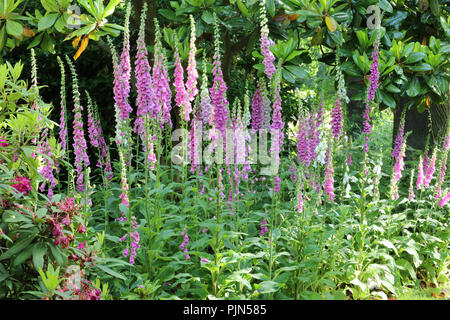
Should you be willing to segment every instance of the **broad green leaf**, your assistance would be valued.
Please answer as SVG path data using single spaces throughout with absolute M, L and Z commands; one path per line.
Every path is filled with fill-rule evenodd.
M 12 36 L 17 37 L 21 36 L 23 28 L 23 26 L 19 23 L 15 21 L 11 20 L 7 20 L 6 25 L 6 30 L 8 34 Z
M 251 15 L 250 15 L 249 11 L 242 1 L 243 0 L 237 0 L 236 2 L 240 11 L 241 11 L 243 15 L 250 19 L 251 19 Z
M 405 63 L 410 64 L 415 63 L 422 60 L 425 56 L 426 55 L 422 52 L 415 52 L 408 55 L 405 61 Z
M 101 19 L 105 18 L 110 15 L 114 13 L 116 6 L 123 0 L 111 0 L 108 4 L 104 10 Z
M 267 10 L 270 16 L 273 17 L 275 16 L 275 9 L 276 11 L 275 4 L 275 0 L 266 0 L 266 4 Z
M 395 101 L 390 94 L 387 93 L 382 90 L 379 91 L 382 102 L 389 107 L 393 109 L 396 107 L 396 103 Z
M 407 66 L 408 69 L 412 71 L 420 72 L 431 71 L 432 69 L 431 65 L 430 65 L 426 63 L 420 63 L 416 65 Z
M 396 262 L 397 265 L 400 269 L 408 271 L 412 279 L 415 280 L 417 276 L 416 277 L 416 273 L 412 265 L 407 260 L 403 259 L 398 259 Z
M 44 243 L 36 243 L 33 247 L 32 253 L 33 259 L 33 263 L 36 270 L 38 270 L 41 268 L 43 268 L 44 260 L 44 256 L 47 252 L 48 249 Z
M 420 83 L 418 79 L 416 78 L 412 78 L 410 81 L 407 89 L 406 92 L 409 97 L 415 97 L 419 94 L 420 90 Z
M 0 30 L 0 51 L 2 51 L 6 43 L 7 37 L 6 26 L 4 25 Z
M 126 277 L 120 274 L 108 267 L 103 265 L 97 265 L 97 267 L 105 272 L 110 275 L 117 278 L 124 280 L 126 280 Z
M 431 12 L 432 12 L 434 16 L 439 17 L 440 15 L 440 7 L 439 0 L 430 0 L 430 6 Z
M 287 65 L 284 67 L 296 77 L 296 79 L 305 80 L 309 78 L 309 75 L 307 71 L 305 71 L 305 69 L 299 66 L 289 65 Z
M 0 261 L 7 259 L 17 254 L 25 248 L 32 242 L 36 235 L 34 234 L 28 235 L 24 235 L 22 234 L 23 239 L 22 239 L 18 241 L 10 248 L 0 256 Z
M 57 13 L 52 13 L 50 14 L 45 16 L 41 19 L 39 21 L 38 26 L 38 30 L 41 31 L 42 31 L 49 28 L 50 27 L 56 22 L 56 20 L 59 16 L 59 14 Z

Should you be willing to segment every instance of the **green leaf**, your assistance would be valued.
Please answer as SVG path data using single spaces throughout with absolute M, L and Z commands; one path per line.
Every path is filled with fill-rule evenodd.
M 439 17 L 440 15 L 440 7 L 439 0 L 430 0 L 430 4 L 431 12 L 432 12 L 434 16 Z
M 3 215 L 3 221 L 7 223 L 30 222 L 31 222 L 31 219 L 28 217 L 16 211 L 8 210 Z
M 359 42 L 361 46 L 365 49 L 367 48 L 369 42 L 368 37 L 368 35 L 366 31 L 364 30 L 359 30 L 355 32 Z
M 6 26 L 3 26 L 0 30 L 0 51 L 2 51 L 6 43 L 7 37 Z
M 276 11 L 275 4 L 275 0 L 267 0 L 266 3 L 266 7 L 268 12 L 271 17 L 274 17 L 275 15 L 275 9 Z
M 361 77 L 362 75 L 361 71 L 358 68 L 355 64 L 350 61 L 345 61 L 347 62 L 343 62 L 341 66 L 342 70 L 347 74 L 356 77 Z
M 50 14 L 45 16 L 41 19 L 39 21 L 38 26 L 38 30 L 41 31 L 42 31 L 49 28 L 50 27 L 54 24 L 59 15 L 58 13 L 52 13 Z
M 393 109 L 396 107 L 396 103 L 392 96 L 382 90 L 379 91 L 382 102 L 389 107 Z
M 419 72 L 431 71 L 432 69 L 431 65 L 430 65 L 426 63 L 418 63 L 420 64 L 409 66 L 407 66 L 408 69 L 412 71 Z
M 29 258 L 31 257 L 32 253 L 32 248 L 30 247 L 28 248 L 26 248 L 18 254 L 15 258 L 13 262 L 13 266 L 17 266 L 23 263 Z
M 397 267 L 402 270 L 407 270 L 409 273 L 412 279 L 414 280 L 417 278 L 416 273 L 413 267 L 410 263 L 410 262 L 404 259 L 398 259 L 396 262 Z
M 111 0 L 106 7 L 103 12 L 102 17 L 103 18 L 105 18 L 110 15 L 114 13 L 116 6 L 123 0 Z
M 32 253 L 33 259 L 33 263 L 36 270 L 38 270 L 41 268 L 43 268 L 44 260 L 44 256 L 47 252 L 48 249 L 44 243 L 36 243 L 33 247 Z
M 408 16 L 408 12 L 402 11 L 394 11 L 394 14 L 388 18 L 383 21 L 383 26 L 386 27 L 392 27 L 399 28 L 401 24 Z
M 6 25 L 6 30 L 9 35 L 16 37 L 18 37 L 22 34 L 23 26 L 19 23 L 15 21 L 11 20 L 7 20 Z
M 391 13 L 393 12 L 393 8 L 391 4 L 386 0 L 381 0 L 378 2 L 378 6 L 384 11 L 388 11 L 387 12 Z
M 398 254 L 398 252 L 396 248 L 389 240 L 385 239 L 382 239 L 384 240 L 378 241 L 378 242 L 383 245 L 390 249 L 392 249 L 394 251 L 397 256 Z
M 59 7 L 55 0 L 41 0 L 41 3 L 43 7 L 44 7 L 47 12 L 57 12 L 59 11 Z
M 296 77 L 296 79 L 305 80 L 309 78 L 309 75 L 307 71 L 303 68 L 299 66 L 289 65 L 287 65 L 284 67 Z
M 421 86 L 419 80 L 416 78 L 412 78 L 410 81 L 407 89 L 406 92 L 409 97 L 415 97 L 419 94 Z
M 202 16 L 203 17 L 201 17 L 203 21 L 210 25 L 212 25 L 214 22 L 214 18 L 213 14 L 209 11 L 205 10 L 207 11 L 203 11 Z
M 106 266 L 102 265 L 97 265 L 97 267 L 105 272 L 110 275 L 117 278 L 124 280 L 126 280 L 126 277 L 120 274 Z
M 245 16 L 250 19 L 251 19 L 251 16 L 247 8 L 242 1 L 243 0 L 238 0 L 236 1 L 239 9 L 242 13 Z
M 259 284 L 258 285 L 258 291 L 260 294 L 269 293 L 275 292 L 278 291 L 279 287 L 277 283 L 273 281 L 264 281 Z
M 0 256 L 0 261 L 7 259 L 18 253 L 28 246 L 34 239 L 36 235 L 34 234 L 24 236 L 22 233 L 22 235 L 24 238 L 18 241 L 9 249 Z
M 410 64 L 415 63 L 422 60 L 425 56 L 426 55 L 422 52 L 414 52 L 407 56 L 405 63 Z
M 401 90 L 392 84 L 389 84 L 389 85 L 385 87 L 386 91 L 393 93 L 400 93 L 401 91 Z

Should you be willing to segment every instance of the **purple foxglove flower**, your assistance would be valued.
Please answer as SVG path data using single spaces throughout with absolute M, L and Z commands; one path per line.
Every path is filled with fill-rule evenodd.
M 72 83 L 73 89 L 73 97 L 74 103 L 73 114 L 74 112 L 73 131 L 74 136 L 73 139 L 73 145 L 75 156 L 75 165 L 76 171 L 78 175 L 77 180 L 77 189 L 80 193 L 85 191 L 84 180 L 84 175 L 83 173 L 85 168 L 89 167 L 90 163 L 86 152 L 87 148 L 87 144 L 84 135 L 83 123 L 82 116 L 83 108 L 80 103 L 80 94 L 78 90 L 78 83 L 76 74 L 75 69 L 70 59 L 66 55 L 66 59 L 71 70 L 73 79 Z
M 337 139 L 339 138 L 342 128 L 342 119 L 343 121 L 341 102 L 339 99 L 336 99 L 334 106 L 335 106 L 332 111 L 332 121 L 331 119 L 332 133 L 334 138 Z
M 252 101 L 252 118 L 251 125 L 253 130 L 257 130 L 261 129 L 262 123 L 262 111 L 261 107 L 262 107 L 263 98 L 261 95 L 261 89 L 257 88 L 254 94 Z
M 148 115 L 152 118 L 156 118 L 160 116 L 160 109 L 159 105 L 155 104 L 155 98 L 151 73 L 151 68 L 148 61 L 148 53 L 145 42 L 145 32 L 146 4 L 141 15 L 141 22 L 139 34 L 137 42 L 137 49 L 135 65 L 135 71 L 137 94 L 137 118 L 134 127 L 134 131 L 138 133 L 144 143 L 147 139 L 144 128 L 146 119 Z
M 270 47 L 273 46 L 273 42 L 270 41 L 269 36 L 269 30 L 267 24 L 268 22 L 266 14 L 266 1 L 262 0 L 260 3 L 261 31 L 261 36 L 260 40 L 261 44 L 261 51 L 264 58 L 263 63 L 265 67 L 265 72 L 270 80 L 275 73 L 276 69 L 274 64 L 275 58 L 271 51 L 270 52 Z
M 184 82 L 184 73 L 183 69 L 179 55 L 177 46 L 176 44 L 174 53 L 175 61 L 174 84 L 176 94 L 175 98 L 176 104 L 181 110 L 181 118 L 188 122 L 190 118 L 189 116 L 192 111 L 191 103 L 190 103 L 187 91 L 186 90 Z
M 449 202 L 450 198 L 450 191 L 448 191 L 446 195 L 442 197 L 442 198 L 439 203 L 439 207 L 443 208 L 442 207 L 448 202 Z
M 166 64 L 166 59 L 164 55 L 161 40 L 161 34 L 158 22 L 156 18 L 154 19 L 155 31 L 155 46 L 154 59 L 153 76 L 153 80 L 155 99 L 155 106 L 161 107 L 162 119 L 161 127 L 164 123 L 168 123 L 171 128 L 172 126 L 171 117 L 170 113 L 171 109 L 172 92 L 170 86 L 170 81 L 168 75 Z

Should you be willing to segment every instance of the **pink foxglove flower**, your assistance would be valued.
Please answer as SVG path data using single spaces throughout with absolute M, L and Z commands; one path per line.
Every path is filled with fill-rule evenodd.
M 184 82 L 184 73 L 183 69 L 179 55 L 178 48 L 178 41 L 176 41 L 174 57 L 175 59 L 174 85 L 176 94 L 175 98 L 176 104 L 180 109 L 181 113 L 181 117 L 184 121 L 188 122 L 190 118 L 189 116 L 192 110 L 191 104 L 189 100 L 188 94 Z
M 332 118 L 331 122 L 333 138 L 338 139 L 341 133 L 342 127 L 342 122 L 343 118 L 342 113 L 341 101 L 337 98 L 334 105 L 335 106 L 332 111 Z
M 428 165 L 425 176 L 423 184 L 425 188 L 428 188 L 431 181 L 433 177 L 435 171 L 436 157 L 437 153 L 435 149 L 432 156 L 432 157 Z
M 276 69 L 274 64 L 275 58 L 270 50 L 271 44 L 269 37 L 269 29 L 267 25 L 268 22 L 266 14 L 266 0 L 261 0 L 260 4 L 261 30 L 261 36 L 260 40 L 261 44 L 261 51 L 264 58 L 263 63 L 265 67 L 265 72 L 270 80 L 275 73 Z
M 76 74 L 75 69 L 70 59 L 66 55 L 66 59 L 71 70 L 73 79 L 72 83 L 73 89 L 74 111 L 73 132 L 74 136 L 73 138 L 74 142 L 73 144 L 75 156 L 75 166 L 77 174 L 77 190 L 80 192 L 84 192 L 85 188 L 84 181 L 84 169 L 90 165 L 89 159 L 86 152 L 87 148 L 87 144 L 84 135 L 82 115 L 83 108 L 80 103 L 80 94 L 78 90 L 78 83 Z
M 59 56 L 58 55 L 57 59 L 60 66 L 61 74 L 61 90 L 60 94 L 61 102 L 60 107 L 61 105 L 60 118 L 60 126 L 59 133 L 61 144 L 62 150 L 66 151 L 67 143 L 67 135 L 66 112 L 66 102 L 65 79 L 65 71 L 63 62 Z
M 216 15 L 214 13 L 214 18 L 215 24 L 214 28 L 215 46 L 215 53 L 213 57 L 213 67 L 212 72 L 214 76 L 214 81 L 212 86 L 210 89 L 210 95 L 212 103 L 213 109 L 213 127 L 218 130 L 221 134 L 224 142 L 223 148 L 227 149 L 226 148 L 226 130 L 228 118 L 228 107 L 229 103 L 226 97 L 227 87 L 224 81 L 221 67 L 220 44 L 220 38 Z M 216 141 L 216 137 L 214 135 L 212 140 Z
M 196 58 L 195 60 L 197 50 L 195 44 L 196 39 L 195 28 L 195 23 L 194 19 L 192 15 L 190 15 L 191 26 L 190 47 L 188 62 L 187 73 L 188 77 L 187 78 L 186 87 L 188 94 L 189 101 L 193 101 L 198 94 L 197 83 L 198 76 Z
M 166 64 L 166 59 L 164 55 L 161 40 L 161 34 L 158 22 L 156 18 L 154 19 L 155 31 L 155 48 L 154 59 L 153 76 L 153 80 L 155 99 L 155 111 L 157 111 L 156 108 L 160 108 L 162 115 L 162 119 L 161 128 L 167 122 L 171 128 L 172 127 L 171 116 L 170 111 L 171 113 L 172 106 L 171 108 L 172 92 L 170 86 L 170 81 L 168 75 Z M 157 117 L 154 114 L 153 117 Z
M 257 88 L 253 96 L 252 101 L 252 118 L 251 125 L 253 130 L 257 130 L 261 129 L 262 123 L 262 107 L 263 97 L 262 97 L 260 88 Z
M 376 91 L 379 85 L 379 34 L 377 34 L 377 38 L 374 44 L 374 50 L 372 54 L 372 59 L 373 61 L 370 67 L 370 84 L 366 101 L 366 106 L 364 116 L 363 115 L 364 121 L 364 126 L 363 133 L 365 134 L 365 138 L 366 142 L 364 144 L 364 149 L 365 153 L 368 153 L 368 147 L 367 143 L 369 142 L 369 138 L 372 128 L 370 122 L 370 116 L 371 108 L 370 103 L 374 100 Z
M 439 203 L 439 207 L 441 207 L 442 208 L 446 203 L 450 201 L 450 191 L 447 191 L 447 194 L 444 196 L 442 198 Z
M 325 182 L 324 183 L 324 192 L 328 195 L 329 199 L 330 202 L 334 202 L 335 195 L 334 190 L 334 177 L 333 158 L 331 152 L 331 143 L 328 150 L 327 151 L 327 166 L 324 175 Z
M 263 221 L 261 223 L 261 228 L 260 235 L 263 236 L 267 233 L 269 232 L 269 231 L 267 227 L 268 223 L 266 219 L 267 218 L 263 218 Z
M 210 95 L 209 94 L 208 86 L 208 82 L 206 66 L 206 59 L 204 59 L 203 62 L 203 68 L 202 81 L 200 95 L 200 117 L 203 123 L 203 125 L 210 125 L 210 127 L 213 123 L 213 113 Z
M 153 83 L 151 75 L 151 68 L 148 61 L 148 53 L 145 42 L 145 22 L 147 6 L 145 2 L 141 15 L 141 22 L 137 44 L 137 49 L 135 65 L 135 71 L 137 94 L 137 117 L 134 128 L 135 133 L 137 131 L 143 141 L 146 142 L 145 123 L 147 116 L 154 118 L 159 116 L 159 111 L 154 108 L 160 108 L 155 105 L 155 97 L 153 87 Z
M 181 235 L 185 237 L 184 238 L 182 244 L 180 245 L 180 249 L 184 252 L 186 260 L 190 260 L 190 256 L 189 256 L 187 247 L 189 243 L 189 238 L 187 232 L 186 227 L 185 227 L 182 232 Z

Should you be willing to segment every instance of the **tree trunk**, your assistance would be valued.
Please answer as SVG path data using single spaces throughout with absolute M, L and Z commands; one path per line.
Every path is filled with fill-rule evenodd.
M 450 100 L 447 99 L 445 103 L 441 104 L 432 104 L 429 109 L 422 113 L 419 113 L 415 107 L 406 110 L 405 119 L 405 133 L 411 130 L 411 134 L 407 137 L 407 145 L 415 149 L 424 151 L 426 146 L 427 137 L 429 134 L 429 146 L 431 150 L 435 146 L 442 146 L 443 137 L 447 131 L 450 115 Z M 395 109 L 394 114 L 393 145 L 397 135 L 403 109 L 403 107 L 409 99 L 405 97 L 400 100 L 399 107 Z
M 132 6 L 134 13 L 131 17 L 131 22 L 135 28 L 139 29 L 140 23 L 140 17 L 143 4 L 146 2 L 148 7 L 146 23 L 145 32 L 146 44 L 150 46 L 154 44 L 155 40 L 155 32 L 154 19 L 156 16 L 157 11 L 156 4 L 154 0 L 132 0 Z

